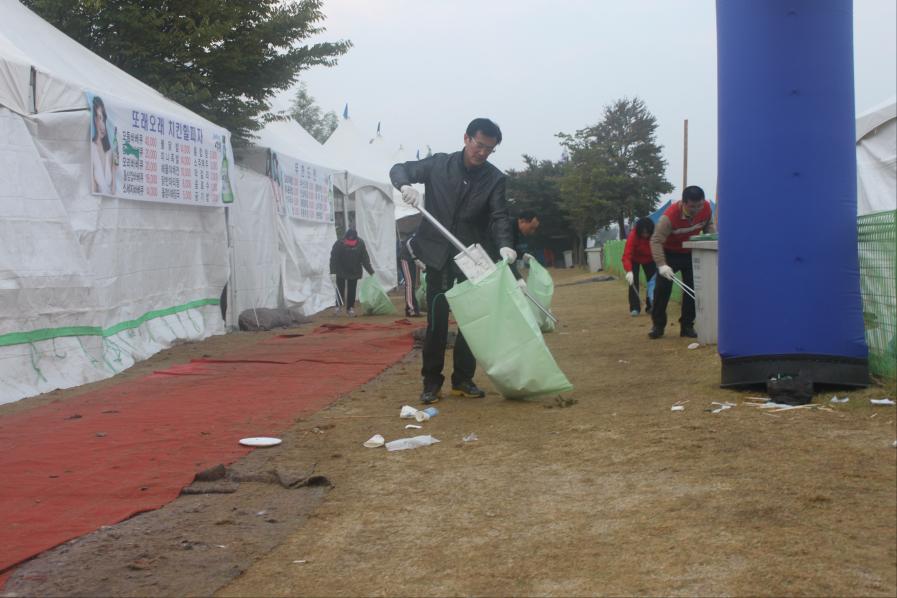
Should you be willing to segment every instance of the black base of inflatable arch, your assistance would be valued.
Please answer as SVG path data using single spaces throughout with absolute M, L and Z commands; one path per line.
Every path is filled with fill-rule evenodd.
M 861 359 L 823 355 L 770 355 L 729 358 L 722 358 L 721 387 L 758 384 L 764 384 L 771 377 L 781 373 L 795 375 L 802 371 L 816 384 L 828 384 L 846 386 L 866 387 L 870 384 L 867 359 Z

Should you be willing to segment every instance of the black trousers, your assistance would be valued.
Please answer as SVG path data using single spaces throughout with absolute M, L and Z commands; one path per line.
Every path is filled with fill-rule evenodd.
M 655 329 L 663 330 L 667 322 L 666 310 L 674 283 L 666 278 L 658 275 L 656 282 L 654 296 L 654 304 L 652 310 L 652 319 Z M 667 264 L 675 272 L 681 272 L 683 281 L 688 287 L 694 288 L 691 253 L 681 253 L 665 252 Z M 681 315 L 679 320 L 681 327 L 693 327 L 695 319 L 695 302 L 690 296 L 683 292 L 681 306 Z
M 426 272 L 428 314 L 427 318 L 428 324 L 423 346 L 423 363 L 421 372 L 425 389 L 437 389 L 442 386 L 445 378 L 442 373 L 444 366 L 448 329 L 449 305 L 443 293 L 451 288 L 455 280 L 465 280 L 464 276 L 455 267 L 453 261 L 440 270 L 428 266 Z M 459 329 L 453 348 L 453 372 L 451 378 L 453 386 L 473 379 L 477 362 Z
M 347 279 L 337 276 L 336 281 L 337 289 L 347 309 L 354 307 L 355 299 L 356 297 L 357 279 Z
M 634 281 L 633 285 L 629 287 L 629 301 L 630 311 L 640 311 L 639 285 L 640 283 L 640 267 L 645 273 L 646 281 L 650 280 L 657 270 L 656 266 L 654 262 L 650 262 L 646 264 L 641 264 L 633 262 L 632 267 L 632 272 L 634 277 Z M 646 299 L 646 311 L 650 311 L 652 303 L 651 297 L 649 295 Z

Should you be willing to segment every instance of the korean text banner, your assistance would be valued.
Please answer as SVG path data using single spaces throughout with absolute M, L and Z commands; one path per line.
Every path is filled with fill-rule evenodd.
M 289 157 L 269 150 L 267 172 L 271 180 L 277 213 L 281 215 L 288 215 L 295 218 L 325 223 L 334 223 L 332 174 L 330 170 Z
M 93 194 L 130 199 L 204 206 L 220 206 L 234 202 L 233 155 L 227 131 L 208 124 L 126 104 L 112 97 L 102 97 L 86 91 L 91 113 L 90 134 L 91 162 L 91 190 Z

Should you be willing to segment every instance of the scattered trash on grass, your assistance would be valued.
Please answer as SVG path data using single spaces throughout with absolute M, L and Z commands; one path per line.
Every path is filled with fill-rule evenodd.
M 836 396 L 832 396 L 831 400 L 830 398 L 830 403 L 837 404 L 844 404 L 850 401 L 849 397 L 842 397 L 840 398 Z
M 873 405 L 888 406 L 897 404 L 895 401 L 889 398 L 884 398 L 880 399 L 870 399 L 870 403 Z
M 730 409 L 736 406 L 736 403 L 724 402 L 715 402 L 715 401 L 710 404 L 718 406 L 715 408 L 710 407 L 710 412 L 714 414 Z
M 308 563 L 308 561 L 303 559 L 304 560 L 293 560 L 292 563 L 295 564 L 304 564 Z
M 428 421 L 432 417 L 438 414 L 438 410 L 433 406 L 423 410 L 419 410 L 410 406 L 406 405 L 401 408 L 400 414 L 400 418 L 405 419 L 414 419 L 418 422 Z
M 694 343 L 690 343 L 687 347 L 689 350 L 693 350 L 698 348 L 701 346 L 700 343 L 696 342 L 692 342 Z
M 439 442 L 439 440 L 430 435 L 423 435 L 412 437 L 399 439 L 386 443 L 386 449 L 390 452 L 411 449 L 428 446 Z
M 462 440 L 465 442 L 473 442 L 478 440 L 478 436 L 474 433 L 470 433 L 470 434 L 465 435 Z
M 681 412 L 685 410 L 685 409 L 684 405 L 674 405 L 671 407 L 671 411 L 676 412 Z
M 892 448 L 897 448 L 897 440 L 895 440 L 892 445 Z
M 379 434 L 375 434 L 369 439 L 363 443 L 363 446 L 369 448 L 379 448 L 385 444 L 385 440 L 383 436 Z
M 406 426 L 405 424 L 405 429 L 422 429 L 423 426 L 415 424 L 407 424 Z
M 282 440 L 278 438 L 268 437 L 247 437 L 239 440 L 239 444 L 246 446 L 257 447 L 269 447 L 281 444 Z
M 618 363 L 622 364 L 626 364 L 630 363 L 629 361 L 620 359 L 619 361 L 618 359 Z

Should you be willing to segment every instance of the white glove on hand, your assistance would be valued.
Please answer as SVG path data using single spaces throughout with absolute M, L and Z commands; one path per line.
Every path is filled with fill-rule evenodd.
M 418 268 L 422 271 L 426 271 L 426 264 L 425 264 L 421 261 L 419 259 L 415 259 L 414 261 Z
M 521 278 L 522 279 L 517 279 L 516 282 L 517 287 L 523 290 L 527 288 L 526 282 L 525 280 Z
M 634 282 L 634 276 L 633 272 L 629 271 L 631 272 L 626 272 L 625 277 L 629 285 L 629 286 L 633 286 Z
M 674 279 L 674 272 L 671 267 L 667 265 L 663 265 L 659 267 L 658 272 L 660 275 L 670 280 Z
M 522 260 L 524 264 L 528 266 L 531 260 L 535 260 L 534 256 L 528 253 L 524 253 L 522 257 Z
M 402 194 L 403 201 L 407 204 L 413 207 L 419 207 L 420 203 L 420 193 L 410 185 L 403 185 L 400 190 Z
M 500 256 L 507 261 L 509 265 L 514 263 L 517 258 L 517 254 L 515 250 L 509 247 L 502 247 L 499 251 Z

